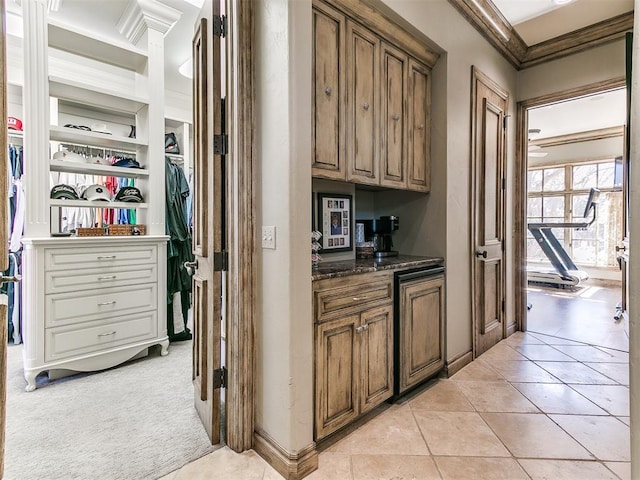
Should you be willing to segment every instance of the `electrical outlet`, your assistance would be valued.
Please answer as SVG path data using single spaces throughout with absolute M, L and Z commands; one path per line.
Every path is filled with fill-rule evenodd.
M 266 249 L 276 249 L 276 244 L 275 242 L 276 238 L 276 226 L 262 226 L 262 247 Z

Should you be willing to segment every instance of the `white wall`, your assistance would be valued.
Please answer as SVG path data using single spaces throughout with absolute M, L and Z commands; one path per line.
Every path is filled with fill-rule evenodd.
M 276 250 L 261 250 L 258 283 L 257 355 L 256 410 L 256 423 L 284 448 L 296 452 L 312 443 L 313 412 L 312 329 L 310 239 L 311 221 L 311 168 L 309 159 L 311 152 L 311 0 L 260 0 L 256 5 L 256 151 L 261 168 L 259 175 L 260 224 L 276 226 Z
M 617 41 L 570 56 L 566 57 L 523 70 L 518 73 L 518 101 L 526 100 L 553 93 L 559 92 L 616 78 L 624 78 L 625 72 L 625 43 L 622 39 Z

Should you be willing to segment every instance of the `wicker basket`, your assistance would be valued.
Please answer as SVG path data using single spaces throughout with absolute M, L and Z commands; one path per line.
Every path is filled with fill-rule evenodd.
M 81 227 L 76 229 L 76 232 L 77 236 L 87 237 L 88 236 L 102 236 L 106 235 L 105 228 L 99 227 L 83 228 Z
M 143 223 L 138 225 L 107 225 L 108 236 L 121 236 L 142 235 L 146 235 L 146 227 Z

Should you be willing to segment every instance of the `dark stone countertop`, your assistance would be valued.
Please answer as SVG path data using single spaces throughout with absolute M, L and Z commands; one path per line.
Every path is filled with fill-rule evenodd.
M 317 269 L 312 269 L 312 280 L 319 280 L 384 270 L 407 269 L 428 266 L 442 266 L 445 260 L 441 257 L 418 256 L 400 255 L 395 257 L 389 257 L 328 262 L 320 263 Z

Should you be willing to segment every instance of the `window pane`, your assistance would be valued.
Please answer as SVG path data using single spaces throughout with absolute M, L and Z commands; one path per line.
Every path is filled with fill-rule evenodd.
M 535 192 L 542 192 L 542 170 L 529 170 L 528 175 L 527 185 L 528 191 Z
M 527 207 L 527 217 L 542 217 L 542 198 L 539 197 L 535 198 L 528 198 Z
M 547 257 L 539 246 L 536 240 L 532 238 L 527 240 L 527 261 L 538 261 L 536 262 L 544 261 L 548 261 Z
M 575 263 L 583 264 L 588 265 L 594 265 L 596 262 L 596 242 L 593 240 L 573 240 L 573 259 Z
M 597 186 L 597 167 L 596 163 L 591 165 L 581 165 L 573 167 L 573 190 L 587 189 Z
M 613 162 L 607 163 L 598 164 L 598 188 L 612 188 L 614 179 L 614 163 Z
M 584 220 L 584 210 L 586 206 L 588 195 L 572 195 L 572 222 L 580 222 Z
M 544 169 L 544 180 L 543 191 L 563 191 L 565 188 L 565 168 L 556 168 L 552 169 Z
M 543 197 L 543 215 L 544 221 L 553 221 L 553 218 L 559 219 L 563 222 L 565 213 L 564 210 L 564 196 L 554 196 L 552 197 Z

